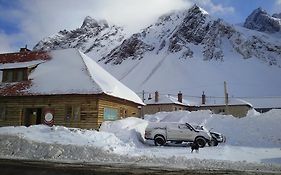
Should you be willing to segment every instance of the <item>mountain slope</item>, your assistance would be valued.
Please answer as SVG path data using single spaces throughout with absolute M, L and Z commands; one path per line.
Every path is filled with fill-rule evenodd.
M 204 90 L 208 95 L 223 96 L 223 81 L 227 81 L 229 85 L 230 94 L 236 96 L 281 96 L 281 82 L 280 78 L 281 72 L 281 44 L 280 39 L 268 34 L 258 32 L 241 27 L 230 25 L 219 19 L 214 19 L 203 10 L 196 6 L 186 11 L 176 12 L 160 17 L 156 24 L 152 25 L 140 32 L 127 39 L 119 46 L 114 49 L 106 56 L 99 60 L 101 64 L 106 63 L 105 68 L 123 82 L 133 89 L 138 92 L 145 90 L 151 93 L 157 90 L 161 93 L 166 93 L 176 94 L 179 90 L 186 94 L 200 96 Z M 132 46 L 128 44 L 132 41 L 139 44 Z M 127 50 L 130 50 L 130 54 L 127 54 Z
M 71 31 L 64 30 L 59 32 L 56 35 L 45 38 L 37 43 L 32 50 L 52 50 L 68 48 L 76 48 L 86 53 L 92 52 L 93 53 L 99 53 L 101 55 L 106 55 L 112 49 L 119 44 L 124 40 L 125 35 L 124 31 L 122 27 L 115 26 L 115 25 L 111 26 L 105 21 L 97 21 L 91 17 L 87 16 L 84 20 L 81 27 Z
M 273 33 L 277 32 L 281 32 L 281 18 L 280 20 L 281 14 L 275 14 L 272 16 L 271 16 L 264 10 L 260 8 L 259 8 L 255 10 L 247 17 L 247 18 L 244 24 L 244 27 L 249 28 L 247 29 L 257 30 L 257 31 Z
M 157 54 L 164 52 L 171 54 L 179 53 L 181 58 L 192 58 L 194 53 L 194 46 L 202 52 L 204 60 L 218 60 L 223 61 L 226 56 L 222 48 L 225 44 L 224 41 L 228 42 L 232 47 L 233 52 L 237 52 L 239 54 L 245 59 L 255 57 L 268 63 L 271 65 L 280 65 L 280 59 L 275 59 L 281 57 L 281 44 L 277 41 L 275 42 L 273 37 L 265 34 L 255 33 L 230 25 L 219 19 L 213 19 L 203 10 L 196 6 L 194 6 L 187 11 L 175 13 L 161 17 L 156 24 L 149 27 L 127 39 L 119 46 L 113 50 L 106 56 L 101 59 L 102 62 L 104 59 L 106 64 L 110 62 L 114 64 L 119 64 L 126 59 L 141 59 L 146 52 L 153 52 Z
M 201 96 L 203 90 L 209 96 L 223 96 L 223 81 L 227 81 L 229 86 L 229 92 L 230 96 L 251 96 L 255 97 L 268 96 L 281 96 L 281 43 L 280 38 L 273 34 L 255 31 L 239 26 L 230 25 L 222 20 L 211 17 L 206 11 L 195 5 L 188 10 L 178 11 L 161 16 L 156 23 L 135 34 L 128 38 L 121 37 L 119 44 L 105 44 L 104 50 L 100 51 L 101 47 L 95 45 L 87 54 L 97 61 L 112 74 L 129 87 L 137 92 L 144 90 L 151 93 L 157 90 L 163 94 L 175 94 L 179 91 L 182 91 L 184 95 Z M 114 35 L 112 40 L 117 41 L 115 36 L 125 36 L 123 35 Z M 104 39 L 103 43 L 110 43 L 110 40 Z M 281 99 L 277 102 L 281 105 Z

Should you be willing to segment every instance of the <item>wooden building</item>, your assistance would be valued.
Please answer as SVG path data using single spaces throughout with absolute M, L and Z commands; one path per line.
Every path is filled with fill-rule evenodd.
M 201 104 L 194 108 L 194 110 L 209 110 L 216 114 L 231 115 L 239 118 L 244 117 L 247 115 L 248 111 L 252 109 L 253 107 L 250 103 L 244 100 L 236 98 L 229 98 L 227 92 L 225 87 L 225 96 L 222 98 L 211 98 L 211 97 L 207 99 L 203 91 L 201 103 Z
M 184 110 L 192 111 L 205 110 L 209 110 L 216 114 L 231 115 L 238 117 L 245 117 L 249 110 L 253 108 L 251 104 L 243 100 L 234 98 L 228 98 L 228 95 L 224 98 L 209 98 L 203 93 L 201 98 L 193 97 L 188 97 L 188 101 L 186 98 L 183 98 L 183 93 L 179 92 L 177 97 L 169 95 L 164 95 L 160 96 L 156 90 L 154 98 L 149 97 L 146 101 L 145 99 L 146 106 L 143 107 L 143 114 L 154 114 L 160 112 L 166 111 L 167 112 L 171 111 Z
M 28 126 L 36 124 L 52 124 L 72 127 L 89 128 L 93 128 L 97 129 L 103 121 L 110 120 L 114 120 L 130 116 L 139 116 L 139 108 L 144 105 L 142 101 L 135 93 L 120 82 L 103 69 L 93 60 L 76 49 L 67 49 L 58 51 L 44 52 L 33 52 L 26 50 L 16 53 L 0 54 L 0 80 L 2 80 L 0 84 L 0 126 L 8 126 L 23 125 Z
M 179 92 L 177 98 L 173 96 L 169 95 L 159 95 L 159 93 L 160 92 L 156 91 L 153 98 L 151 96 L 146 100 L 144 101 L 146 105 L 144 106 L 143 107 L 143 113 L 146 114 L 154 114 L 158 112 L 168 112 L 182 110 L 190 110 L 190 106 L 192 105 L 185 100 L 184 100 L 181 92 Z

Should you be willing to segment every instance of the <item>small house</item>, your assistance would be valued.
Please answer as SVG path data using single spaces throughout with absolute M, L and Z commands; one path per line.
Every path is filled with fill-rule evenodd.
M 209 110 L 216 114 L 231 115 L 232 115 L 239 118 L 241 117 L 245 117 L 247 115 L 248 111 L 252 109 L 253 108 L 251 104 L 248 102 L 244 100 L 236 98 L 229 98 L 227 94 L 226 95 L 224 98 L 211 98 L 213 97 L 206 98 L 206 96 L 203 91 L 201 104 L 194 108 L 194 110 Z
M 209 110 L 216 114 L 231 115 L 238 117 L 242 117 L 246 116 L 249 110 L 253 108 L 252 105 L 244 100 L 235 98 L 228 98 L 228 96 L 222 98 L 206 97 L 203 91 L 202 97 L 193 97 L 183 98 L 183 95 L 180 91 L 176 97 L 169 95 L 162 95 L 160 96 L 158 91 L 156 91 L 154 97 L 154 98 L 149 97 L 148 99 L 144 101 L 147 105 L 143 107 L 143 114 L 154 114 L 158 112 L 166 111 L 167 112 L 171 111 L 184 110 L 192 111 L 205 110 Z
M 153 99 L 150 94 L 150 97 L 146 100 L 144 101 L 146 105 L 144 106 L 143 107 L 143 113 L 146 114 L 154 114 L 158 112 L 164 111 L 168 112 L 172 111 L 185 110 L 190 110 L 189 107 L 191 106 L 189 102 L 188 101 L 183 99 L 183 96 L 181 92 L 178 93 L 177 97 L 175 97 L 171 95 L 159 95 L 159 93 L 157 90 L 154 95 L 154 97 Z
M 46 123 L 71 127 L 88 128 L 98 128 L 103 121 L 114 120 L 130 116 L 139 116 L 139 108 L 144 105 L 141 99 L 131 90 L 116 79 L 90 58 L 76 49 L 66 49 L 47 52 L 44 51 L 34 52 L 27 50 L 21 50 L 21 52 L 15 53 L 0 54 L 0 126 L 21 125 L 27 126 Z

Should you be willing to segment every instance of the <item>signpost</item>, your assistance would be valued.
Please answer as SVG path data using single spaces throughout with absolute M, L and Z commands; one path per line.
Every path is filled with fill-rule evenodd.
M 48 108 L 44 110 L 44 124 L 50 126 L 50 127 L 53 126 L 54 122 L 54 110 L 49 108 Z

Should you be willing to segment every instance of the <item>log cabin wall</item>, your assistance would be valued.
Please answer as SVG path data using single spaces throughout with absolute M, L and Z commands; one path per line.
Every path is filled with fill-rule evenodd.
M 119 119 L 129 117 L 140 117 L 140 110 L 138 107 L 139 105 L 135 103 L 125 100 L 113 97 L 104 94 L 99 97 L 98 106 L 98 115 L 99 113 L 98 119 L 98 123 L 101 124 L 104 120 L 108 120 L 106 119 L 105 118 L 105 109 L 112 109 L 112 110 L 117 112 L 117 119 Z
M 245 117 L 247 115 L 248 111 L 252 109 L 252 107 L 248 105 L 228 105 L 226 108 L 226 105 L 219 105 L 215 106 L 202 106 L 198 107 L 195 109 L 193 110 L 210 110 L 214 113 L 216 114 L 233 115 L 233 116 L 238 118 Z
M 188 107 L 186 106 L 174 104 L 149 104 L 143 107 L 144 114 L 154 114 L 158 112 L 168 112 L 182 110 L 188 110 Z
M 30 110 L 35 110 L 40 109 L 41 115 L 42 116 L 40 120 L 42 124 L 44 121 L 44 114 L 43 116 L 44 109 L 48 108 L 54 110 L 54 125 L 61 125 L 69 127 L 76 127 L 89 129 L 93 128 L 98 129 L 100 125 L 104 120 L 104 108 L 116 109 L 118 112 L 117 120 L 118 119 L 130 116 L 139 116 L 138 104 L 133 103 L 128 101 L 106 95 L 47 95 L 45 96 L 34 96 L 0 97 L 0 115 L 4 113 L 4 117 L 0 117 L 0 126 L 10 126 L 25 125 L 26 112 Z
M 98 113 L 97 108 L 97 104 L 98 98 L 94 95 L 51 95 L 49 96 L 29 96 L 7 97 L 1 97 L 0 106 L 4 107 L 5 111 L 5 117 L 0 120 L 0 126 L 8 126 L 25 125 L 24 120 L 26 111 L 29 109 L 41 109 L 42 113 L 41 122 L 42 124 L 44 119 L 43 114 L 44 109 L 49 108 L 54 110 L 54 125 L 61 125 L 70 127 L 91 128 L 97 128 L 98 124 L 97 119 Z M 75 117 L 72 110 L 69 117 L 67 114 L 67 110 L 71 108 L 77 109 L 78 113 Z

